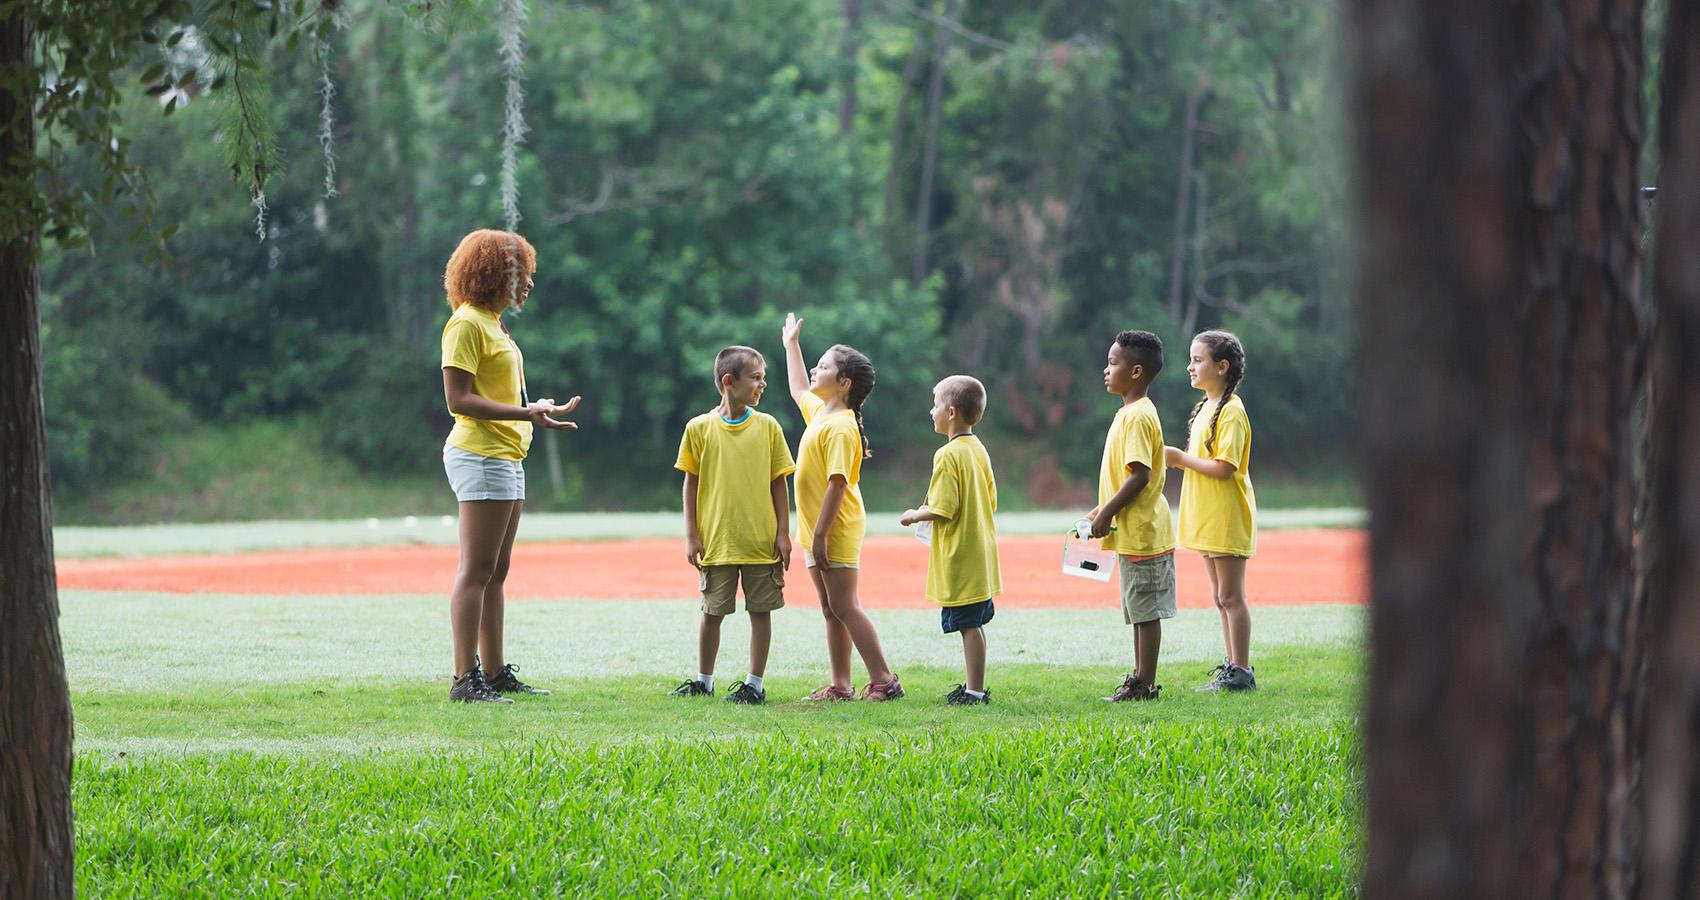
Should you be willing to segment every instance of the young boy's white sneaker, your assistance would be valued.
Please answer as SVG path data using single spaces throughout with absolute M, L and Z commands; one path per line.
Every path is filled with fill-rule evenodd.
M 678 697 L 713 696 L 713 689 L 701 681 L 693 678 L 687 679 L 669 693 L 669 696 Z

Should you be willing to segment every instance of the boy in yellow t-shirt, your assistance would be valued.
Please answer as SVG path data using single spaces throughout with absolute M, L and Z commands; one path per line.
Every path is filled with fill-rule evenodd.
M 1149 331 L 1122 331 L 1110 345 L 1104 375 L 1105 390 L 1121 397 L 1124 404 L 1112 423 L 1105 444 L 1099 484 L 1099 504 L 1088 515 L 1092 522 L 1090 538 L 1103 538 L 1103 548 L 1118 553 L 1124 620 L 1135 627 L 1135 669 L 1105 701 L 1118 702 L 1157 699 L 1161 687 L 1155 681 L 1161 641 L 1161 620 L 1176 615 L 1173 518 L 1164 495 L 1165 449 L 1158 412 L 1146 394 L 1164 364 L 1161 339 Z
M 935 523 L 930 540 L 927 598 L 941 606 L 941 626 L 944 633 L 960 632 L 965 656 L 966 680 L 945 696 L 948 705 L 988 704 L 990 700 L 985 678 L 987 644 L 983 628 L 995 616 L 993 598 L 1002 591 L 994 518 L 998 493 L 988 453 L 971 428 L 981 420 L 988 400 L 982 383 L 967 375 L 952 375 L 934 386 L 931 414 L 935 431 L 947 435 L 947 443 L 934 454 L 932 475 L 924 504 L 901 515 L 900 524 Z
M 742 582 L 746 610 L 751 618 L 750 667 L 746 679 L 733 685 L 727 701 L 751 705 L 765 702 L 763 677 L 771 640 L 771 612 L 784 606 L 783 587 L 791 553 L 788 523 L 789 497 L 785 480 L 796 468 L 779 423 L 771 416 L 754 410 L 766 386 L 765 360 L 759 352 L 743 345 L 724 348 L 715 359 L 715 377 L 721 393 L 720 406 L 688 422 L 674 467 L 685 472 L 683 496 L 688 562 L 698 569 L 703 612 L 699 630 L 699 672 L 669 693 L 673 696 L 711 696 L 722 619 L 735 611 L 738 586 Z

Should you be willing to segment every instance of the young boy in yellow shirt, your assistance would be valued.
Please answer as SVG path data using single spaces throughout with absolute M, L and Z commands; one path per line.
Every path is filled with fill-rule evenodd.
M 1155 681 L 1161 641 L 1161 620 L 1176 615 L 1173 518 L 1164 495 L 1165 449 L 1159 415 L 1147 392 L 1164 364 L 1161 338 L 1148 331 L 1121 331 L 1109 347 L 1104 376 L 1105 391 L 1121 396 L 1123 404 L 1107 434 L 1100 475 L 1099 504 L 1088 515 L 1092 522 L 1090 538 L 1103 538 L 1103 548 L 1118 553 L 1124 620 L 1135 627 L 1135 669 L 1111 695 L 1102 699 L 1112 702 L 1156 700 L 1161 688 Z
M 699 628 L 699 672 L 669 693 L 679 697 L 713 696 L 713 676 L 723 618 L 735 611 L 737 590 L 741 581 L 751 625 L 749 674 L 744 681 L 733 683 L 728 702 L 757 705 L 765 701 L 763 675 L 771 641 L 771 612 L 784 606 L 783 585 L 792 552 L 788 528 L 789 496 L 785 479 L 796 467 L 777 419 L 754 410 L 766 386 L 765 360 L 756 349 L 734 345 L 719 352 L 714 370 L 722 401 L 716 409 L 693 418 L 686 426 L 675 466 L 684 472 L 683 502 L 688 562 L 698 569 L 703 613 Z
M 990 704 L 989 690 L 985 686 L 987 644 L 983 626 L 995 616 L 993 598 L 1002 591 L 994 519 L 997 502 L 996 484 L 988 453 L 972 429 L 983 416 L 987 400 L 983 384 L 968 375 L 952 375 L 935 385 L 931 413 L 935 431 L 947 436 L 947 443 L 934 454 L 932 474 L 924 504 L 901 515 L 900 524 L 935 523 L 930 540 L 927 598 L 941 606 L 941 627 L 944 633 L 960 632 L 965 656 L 966 683 L 957 685 L 944 699 L 951 705 Z

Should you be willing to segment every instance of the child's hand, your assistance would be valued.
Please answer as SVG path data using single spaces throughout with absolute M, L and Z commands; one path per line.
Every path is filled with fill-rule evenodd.
M 1179 448 L 1171 446 L 1166 446 L 1164 451 L 1165 455 L 1165 463 L 1168 468 L 1182 468 L 1183 464 L 1182 459 L 1184 454 Z
M 701 569 L 705 550 L 703 542 L 699 536 L 687 536 L 687 560 L 691 566 Z
M 788 534 L 782 533 L 777 535 L 774 548 L 783 570 L 789 570 L 792 552 L 792 544 Z
M 1091 517 L 1092 521 L 1090 538 L 1099 539 L 1108 535 L 1112 529 L 1113 517 L 1104 515 L 1101 510 L 1095 508 Z
M 782 343 L 789 347 L 797 344 L 800 338 L 800 332 L 802 321 L 793 314 L 788 312 L 782 331 Z
M 828 555 L 828 544 L 825 534 L 816 533 L 811 544 L 811 553 L 816 567 L 824 572 L 828 567 L 829 560 Z
M 900 517 L 899 524 L 905 526 L 913 525 L 923 520 L 923 517 L 926 512 L 926 506 L 906 510 Z
M 532 401 L 526 408 L 533 423 L 547 428 L 559 430 L 571 430 L 578 429 L 576 423 L 558 420 L 552 417 L 571 413 L 580 403 L 582 397 L 574 396 L 567 403 L 558 405 L 550 397 Z

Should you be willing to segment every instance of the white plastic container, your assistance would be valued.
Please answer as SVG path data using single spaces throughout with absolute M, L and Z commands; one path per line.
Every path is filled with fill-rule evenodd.
M 1103 582 L 1108 582 L 1116 568 L 1116 552 L 1103 550 L 1089 538 L 1091 523 L 1089 519 L 1081 518 L 1066 535 L 1062 564 L 1062 574 Z
M 930 546 L 932 535 L 932 522 L 929 520 L 924 520 L 917 523 L 914 530 L 914 536 L 923 544 Z

